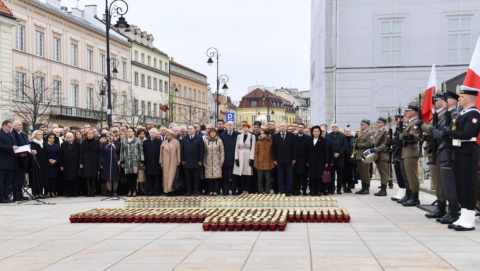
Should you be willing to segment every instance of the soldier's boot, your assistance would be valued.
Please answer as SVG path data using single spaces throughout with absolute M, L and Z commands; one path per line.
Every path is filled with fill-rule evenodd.
M 459 206 L 458 204 L 454 205 L 450 204 L 449 208 L 449 212 L 441 218 L 437 218 L 437 220 L 436 221 L 442 224 L 447 224 L 449 225 L 458 220 L 460 216 L 459 215 Z
M 388 185 L 389 189 L 393 189 L 393 180 L 389 180 L 388 183 Z
M 361 190 L 356 192 L 356 194 L 363 195 L 369 194 L 369 186 L 371 185 L 363 183 L 362 184 L 362 188 Z
M 386 189 L 387 185 L 381 185 L 381 190 L 373 195 L 377 196 L 387 196 L 387 192 Z
M 438 201 L 437 204 L 436 209 L 433 211 L 429 213 L 427 213 L 424 215 L 428 218 L 440 218 L 446 215 L 446 202 L 444 201 Z
M 410 207 L 415 206 L 420 204 L 419 197 L 419 192 L 412 192 L 412 195 L 410 199 L 403 203 L 401 204 L 405 207 Z
M 362 186 L 361 190 L 355 192 L 355 194 L 360 194 L 364 191 L 365 187 L 365 183 L 362 182 L 361 184 Z
M 406 189 L 406 191 L 405 196 L 401 199 L 397 201 L 397 203 L 402 204 L 410 199 L 412 195 L 412 193 L 410 189 Z

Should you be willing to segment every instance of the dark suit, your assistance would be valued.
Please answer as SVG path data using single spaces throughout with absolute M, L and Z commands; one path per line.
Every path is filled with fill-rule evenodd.
M 229 190 L 231 190 L 233 195 L 237 194 L 236 193 L 237 185 L 237 181 L 235 175 L 233 175 L 233 171 L 235 159 L 235 155 L 236 143 L 239 132 L 233 131 L 231 137 L 227 129 L 225 132 L 220 135 L 222 141 L 224 146 L 225 160 L 222 169 L 223 187 L 222 192 L 224 196 L 229 195 Z
M 195 193 L 199 191 L 200 187 L 200 170 L 201 166 L 198 165 L 199 162 L 203 163 L 204 159 L 205 145 L 202 136 L 193 136 L 193 139 L 188 135 L 182 139 L 181 146 L 181 161 L 186 163 L 184 164 L 185 171 L 185 177 L 186 189 L 187 193 L 192 193 L 192 179 L 193 181 L 193 192 Z
M 281 132 L 274 135 L 273 138 L 272 150 L 273 160 L 277 162 L 278 180 L 278 187 L 280 193 L 291 193 L 293 188 L 293 168 L 292 161 L 296 160 L 297 154 L 297 141 L 294 134 L 285 131 L 285 138 L 282 137 L 283 134 Z
M 330 167 L 331 181 L 329 185 L 329 189 L 332 194 L 335 189 L 335 177 L 337 177 L 337 193 L 341 190 L 344 178 L 344 170 L 345 162 L 344 158 L 347 152 L 348 147 L 345 135 L 339 132 L 332 132 L 325 137 L 330 141 L 333 154 L 338 153 L 340 157 L 334 158 L 336 157 L 332 156 L 333 166 Z M 332 162 L 329 163 L 332 164 Z
M 61 146 L 60 151 L 60 167 L 63 167 L 63 179 L 65 182 L 65 188 L 67 195 L 73 196 L 77 195 L 79 186 L 78 179 L 79 168 L 80 160 L 80 144 L 75 141 L 71 144 L 65 141 Z
M 24 183 L 25 179 L 25 175 L 27 170 L 28 164 L 28 156 L 20 157 L 19 155 L 16 159 L 16 163 L 17 169 L 14 173 L 13 181 L 12 183 L 12 187 L 14 198 L 19 200 L 23 198 L 22 187 Z M 15 139 L 18 147 L 19 146 L 30 145 L 27 136 L 22 132 L 18 132 L 12 129 L 12 133 Z
M 143 141 L 143 148 L 145 160 L 144 164 L 145 166 L 145 170 L 147 186 L 146 193 L 149 196 L 159 196 L 161 189 L 160 176 L 161 170 L 159 162 L 161 139 L 150 139 Z
M 302 134 L 296 135 L 297 145 L 296 144 L 297 150 L 297 159 L 294 168 L 295 177 L 294 178 L 294 189 L 293 187 L 294 194 L 299 195 L 300 193 L 300 189 L 302 189 L 303 193 L 306 194 L 307 184 L 308 180 L 307 179 L 307 175 L 308 169 L 306 165 L 307 163 L 307 142 L 312 137 Z
M 310 190 L 311 195 L 319 195 L 321 188 L 321 182 L 322 174 L 325 169 L 325 164 L 328 163 L 329 151 L 328 153 L 327 139 L 320 137 L 319 138 L 315 145 L 314 142 L 314 138 L 310 138 L 307 143 L 307 158 L 309 170 Z M 324 192 L 326 192 L 326 187 L 324 187 Z
M 2 129 L 0 127 L 0 203 L 5 202 L 10 199 L 9 198 L 7 193 L 11 186 L 15 168 L 16 168 L 16 164 L 15 159 L 13 147 L 15 145 L 15 140 L 11 133 L 7 133 Z

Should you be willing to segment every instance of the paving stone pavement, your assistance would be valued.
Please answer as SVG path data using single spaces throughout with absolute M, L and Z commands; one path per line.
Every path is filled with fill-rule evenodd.
M 340 207 L 347 207 L 352 217 L 351 223 L 290 223 L 285 232 L 204 232 L 200 224 L 70 224 L 68 218 L 71 213 L 82 211 L 97 207 L 123 207 L 123 201 L 100 201 L 102 197 L 90 198 L 58 198 L 46 200 L 57 205 L 8 204 L 0 206 L 0 270 L 161 270 L 263 270 L 442 270 L 480 270 L 480 220 L 476 221 L 477 231 L 460 233 L 449 230 L 444 226 L 424 217 L 425 212 L 417 208 L 405 208 L 391 201 L 390 197 L 396 194 L 396 188 L 388 191 L 388 197 L 376 197 L 372 194 L 365 196 L 346 194 L 336 196 Z M 422 193 L 420 198 L 423 204 L 434 202 L 434 196 Z M 372 187 L 378 186 L 378 182 L 373 181 Z

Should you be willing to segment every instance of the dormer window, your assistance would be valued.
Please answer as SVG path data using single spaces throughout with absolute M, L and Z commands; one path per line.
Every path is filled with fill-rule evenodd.
M 252 101 L 251 103 L 251 107 L 257 107 L 257 101 Z

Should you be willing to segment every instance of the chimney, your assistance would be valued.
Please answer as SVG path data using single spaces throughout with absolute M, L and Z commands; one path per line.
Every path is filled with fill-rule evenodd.
M 97 5 L 86 5 L 84 11 L 83 10 L 83 15 L 84 19 L 88 20 L 89 21 L 94 18 L 97 14 Z
M 73 8 L 72 9 L 72 15 L 79 18 L 83 19 L 83 11 L 75 7 Z
M 56 8 L 57 9 L 61 9 L 61 0 L 47 0 L 46 3 Z

